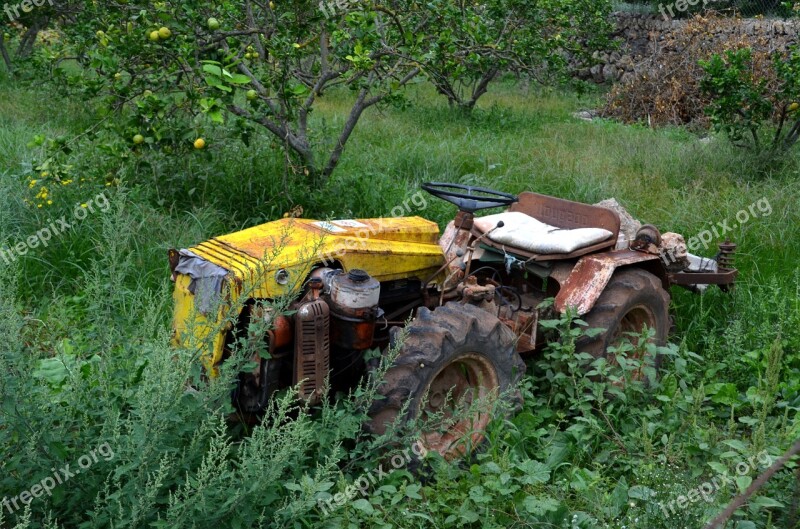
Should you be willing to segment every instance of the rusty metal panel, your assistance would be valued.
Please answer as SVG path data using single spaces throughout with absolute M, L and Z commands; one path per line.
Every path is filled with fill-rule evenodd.
M 715 273 L 711 272 L 682 272 L 669 274 L 669 279 L 671 283 L 679 286 L 696 285 L 730 285 L 734 284 L 739 270 L 726 270 L 724 271 Z
M 658 260 L 658 256 L 629 250 L 621 250 L 595 254 L 581 258 L 563 285 L 555 299 L 554 307 L 560 313 L 565 312 L 568 307 L 574 307 L 579 315 L 584 315 L 590 311 L 608 283 L 617 268 L 643 262 Z

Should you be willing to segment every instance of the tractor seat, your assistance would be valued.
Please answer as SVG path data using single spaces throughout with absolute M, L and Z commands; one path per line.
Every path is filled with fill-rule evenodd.
M 488 234 L 484 240 L 487 246 L 520 254 L 535 260 L 547 260 L 577 256 L 615 244 L 614 234 L 609 230 L 595 227 L 573 228 L 561 228 L 544 223 L 525 213 L 518 211 L 508 211 L 474 219 L 473 232 L 477 235 Z M 504 223 L 503 227 L 496 228 L 500 220 Z

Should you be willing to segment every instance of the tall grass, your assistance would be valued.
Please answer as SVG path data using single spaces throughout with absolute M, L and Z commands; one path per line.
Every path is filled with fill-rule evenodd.
M 52 208 L 31 208 L 28 181 L 42 150 L 28 145 L 34 135 L 77 137 L 95 121 L 91 109 L 57 97 L 47 88 L 0 83 L 0 249 L 20 241 L 99 193 L 107 193 L 112 206 L 7 266 L 0 260 L 1 424 L 0 498 L 18 494 L 49 472 L 107 441 L 116 455 L 16 515 L 2 514 L 0 527 L 257 527 L 526 527 L 669 527 L 695 524 L 729 500 L 733 490 L 719 492 L 711 504 L 693 504 L 680 518 L 664 519 L 651 492 L 665 497 L 700 485 L 711 473 L 765 448 L 773 456 L 800 432 L 796 411 L 800 404 L 800 241 L 799 180 L 791 162 L 784 173 L 760 180 L 723 140 L 704 143 L 682 130 L 652 130 L 604 121 L 585 122 L 571 117 L 572 111 L 593 106 L 597 97 L 526 90 L 511 84 L 499 85 L 471 116 L 456 115 L 424 85 L 409 92 L 409 107 L 370 109 L 359 125 L 334 176 L 323 188 L 309 190 L 288 170 L 270 138 L 258 133 L 249 147 L 217 131 L 207 151 L 177 160 L 154 152 L 118 158 L 106 156 L 87 141 L 76 141 L 68 159 L 86 175 L 86 182 L 62 188 Z M 738 245 L 739 284 L 731 294 L 710 290 L 702 296 L 674 290 L 675 330 L 662 381 L 647 392 L 633 384 L 615 402 L 572 354 L 566 321 L 554 323 L 565 332 L 524 379 L 525 408 L 513 419 L 494 422 L 485 451 L 463 466 L 434 461 L 423 478 L 400 470 L 329 517 L 318 511 L 317 500 L 348 485 L 382 462 L 381 440 L 368 440 L 358 428 L 364 411 L 347 398 L 308 415 L 286 400 L 267 424 L 243 436 L 222 422 L 229 389 L 224 383 L 203 385 L 193 353 L 167 347 L 171 299 L 165 250 L 278 217 L 300 204 L 307 218 L 385 216 L 427 180 L 473 183 L 516 193 L 528 190 L 591 203 L 614 196 L 639 219 L 691 237 L 765 198 L 773 211 L 736 227 L 729 235 Z M 766 528 L 786 523 L 792 476 L 784 472 L 739 519 Z M 348 94 L 329 92 L 311 123 L 318 132 L 342 123 Z M 444 224 L 454 215 L 453 207 L 431 198 L 422 215 Z M 186 381 L 195 379 L 200 391 L 187 390 Z

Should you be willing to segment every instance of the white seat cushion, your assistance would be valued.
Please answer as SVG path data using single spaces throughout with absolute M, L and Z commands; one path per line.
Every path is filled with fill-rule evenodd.
M 528 215 L 520 212 L 506 212 L 474 219 L 474 224 L 481 232 L 486 233 L 496 227 L 499 221 L 503 221 L 504 227 L 495 229 L 487 237 L 494 242 L 542 255 L 568 253 L 605 241 L 612 237 L 612 232 L 599 228 L 562 229 L 543 223 Z

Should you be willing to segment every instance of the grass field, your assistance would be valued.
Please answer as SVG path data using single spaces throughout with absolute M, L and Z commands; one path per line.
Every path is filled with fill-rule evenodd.
M 58 97 L 47 85 L 0 83 L 0 250 L 27 238 L 61 215 L 73 215 L 73 206 L 104 192 L 111 204 L 8 267 L 0 258 L 0 336 L 8 336 L 7 374 L 0 378 L 6 418 L 0 417 L 0 445 L 17 454 L 0 463 L 0 496 L 29 487 L 41 468 L 84 452 L 90 440 L 115 439 L 118 447 L 115 467 L 75 481 L 85 492 L 71 488 L 33 506 L 31 520 L 0 515 L 0 527 L 44 527 L 44 508 L 51 508 L 66 526 L 145 526 L 159 513 L 172 527 L 213 524 L 214 517 L 202 518 L 203 507 L 235 500 L 242 528 L 264 515 L 277 526 L 316 527 L 398 526 L 403 527 L 697 527 L 749 483 L 744 479 L 668 517 L 657 502 L 695 488 L 721 470 L 764 451 L 776 457 L 800 432 L 800 180 L 797 163 L 790 159 L 780 172 L 764 176 L 720 137 L 705 141 L 678 129 L 655 130 L 598 120 L 589 123 L 572 117 L 573 111 L 595 107 L 599 94 L 584 96 L 523 89 L 509 82 L 494 88 L 471 117 L 455 114 L 425 86 L 412 89 L 408 109 L 372 109 L 363 117 L 336 173 L 323 188 L 308 190 L 285 171 L 282 155 L 258 134 L 248 148 L 219 128 L 205 152 L 181 158 L 155 154 L 107 157 L 78 140 L 68 158 L 87 180 L 52 191 L 52 207 L 31 208 L 31 173 L 42 152 L 30 143 L 35 135 L 77 137 L 96 121 L 90 107 Z M 279 217 L 299 204 L 308 218 L 385 216 L 426 181 L 474 183 L 514 193 L 528 190 L 591 203 L 613 196 L 640 220 L 692 237 L 726 223 L 729 238 L 738 244 L 739 284 L 730 295 L 714 289 L 701 296 L 675 290 L 672 297 L 676 328 L 663 382 L 650 392 L 628 390 L 626 399 L 599 408 L 570 393 L 567 381 L 552 378 L 545 367 L 576 369 L 558 346 L 525 380 L 526 406 L 516 419 L 494 425 L 488 448 L 470 465 L 438 465 L 434 480 L 395 477 L 361 503 L 351 503 L 324 519 L 314 509 L 314 484 L 351 482 L 381 457 L 375 447 L 359 448 L 340 407 L 303 420 L 288 434 L 269 433 L 250 441 L 226 437 L 202 403 L 161 402 L 158 388 L 181 388 L 180 371 L 172 375 L 166 341 L 171 303 L 166 250 Z M 785 470 L 738 517 L 737 527 L 789 527 L 792 498 L 799 490 Z M 274 465 L 269 486 L 296 479 L 296 488 L 271 490 L 270 502 L 242 486 L 244 462 Z M 347 94 L 329 94 L 313 120 L 317 132 L 337 128 L 348 105 Z M 422 215 L 444 225 L 454 214 L 453 208 L 430 197 Z M 83 375 L 60 376 L 45 373 L 50 358 L 69 358 Z M 138 490 L 153 492 L 137 508 Z M 713 257 L 720 237 L 702 254 Z M 282 452 L 266 445 L 296 445 Z M 85 515 L 79 503 L 95 505 Z M 591 379 L 579 383 L 596 389 Z

